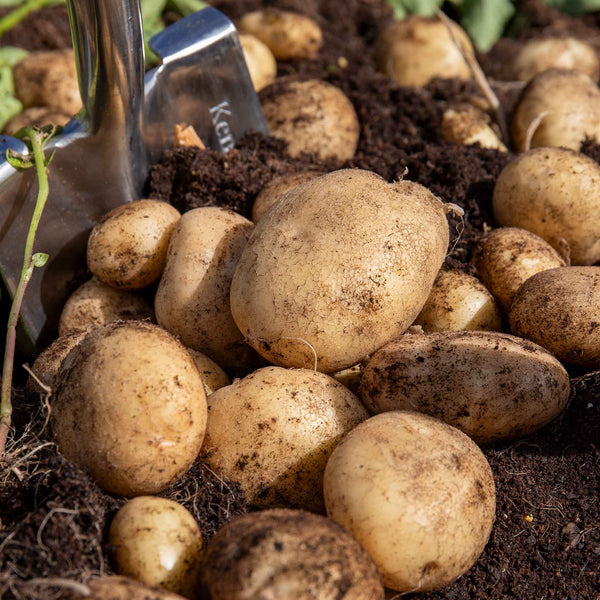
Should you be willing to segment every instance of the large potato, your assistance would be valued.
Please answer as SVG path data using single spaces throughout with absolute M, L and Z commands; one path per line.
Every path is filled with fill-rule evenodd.
M 358 170 L 341 170 L 310 181 L 293 189 L 271 208 L 259 223 L 240 260 L 231 285 L 231 305 L 234 318 L 249 342 L 271 362 L 284 366 L 311 367 L 316 354 L 318 369 L 324 372 L 335 372 L 354 365 L 408 328 L 422 309 L 446 253 L 448 242 L 448 227 L 442 202 L 423 186 L 407 181 L 390 184 L 374 173 Z
M 341 437 L 369 415 L 354 394 L 332 378 L 311 370 L 289 370 L 276 367 L 266 367 L 229 386 L 215 391 L 209 398 L 209 414 L 204 449 L 210 467 L 227 480 L 239 483 L 249 502 L 262 506 L 293 506 L 315 511 L 323 510 L 322 475 L 328 458 Z
M 451 582 L 470 568 L 482 551 L 490 535 L 495 513 L 495 492 L 492 472 L 484 456 L 472 440 L 458 430 L 431 417 L 413 412 L 394 411 L 373 417 L 352 430 L 335 449 L 327 465 L 324 480 L 325 498 L 328 516 L 348 529 L 374 559 L 386 586 L 401 592 L 425 591 L 439 588 Z
M 559 361 L 541 347 L 516 337 L 494 332 L 470 332 L 405 335 L 399 340 L 388 344 L 373 355 L 363 370 L 359 394 L 363 402 L 372 413 L 400 410 L 413 410 L 425 413 L 442 420 L 466 433 L 479 444 L 522 437 L 535 431 L 556 417 L 565 406 L 569 397 L 569 377 Z
M 207 409 L 203 382 L 190 356 L 180 343 L 159 327 L 143 322 L 120 322 L 94 330 L 70 352 L 59 370 L 57 392 L 52 401 L 52 423 L 59 450 L 70 460 L 87 469 L 99 486 L 111 493 L 129 496 L 152 494 L 163 489 L 190 467 L 199 452 L 205 432 Z
M 278 509 L 244 515 L 229 522 L 213 537 L 207 549 L 204 584 L 212 600 L 247 600 L 251 599 L 310 600 L 383 600 L 384 592 L 377 570 L 371 558 L 352 536 L 337 524 L 324 517 L 301 511 Z
M 275 58 L 269 47 L 254 35 L 241 33 L 239 37 L 247 67 L 255 90 L 258 91 L 271 83 L 275 80 L 277 72 L 277 66 Z
M 522 228 L 537 234 L 559 251 L 568 243 L 571 261 L 575 265 L 590 265 L 600 260 L 600 166 L 593 160 L 584 155 L 565 148 L 539 148 L 521 155 L 505 167 L 498 178 L 493 192 L 493 209 L 495 218 L 502 226 Z
M 593 368 L 600 368 L 600 321 L 598 317 L 600 304 L 600 267 L 562 267 L 541 272 L 528 279 L 521 287 L 512 304 L 509 316 L 511 330 L 514 334 L 531 340 L 545 348 L 563 362 Z

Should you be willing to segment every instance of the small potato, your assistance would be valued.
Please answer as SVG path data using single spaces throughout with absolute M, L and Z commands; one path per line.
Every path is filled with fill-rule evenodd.
M 244 15 L 237 25 L 240 32 L 252 34 L 269 47 L 276 59 L 281 60 L 296 60 L 311 59 L 316 57 L 322 45 L 322 31 L 318 24 L 311 18 L 293 12 L 271 9 L 252 12 Z
M 321 158 L 332 157 L 342 161 L 352 158 L 355 154 L 359 139 L 360 129 L 358 118 L 351 102 L 337 87 L 320 80 L 293 81 L 284 78 L 265 88 L 260 95 L 263 110 L 271 135 L 284 140 L 288 143 L 288 152 L 293 158 L 303 153 L 315 153 Z
M 277 66 L 275 58 L 269 47 L 256 37 L 254 35 L 241 33 L 239 37 L 247 67 L 255 90 L 259 91 L 274 81 L 277 74 Z
M 397 410 L 413 410 L 425 413 L 444 421 L 466 433 L 478 443 L 486 443 L 523 437 L 539 429 L 557 416 L 565 406 L 569 397 L 569 377 L 559 361 L 539 346 L 509 335 L 493 332 L 469 332 L 407 335 L 385 346 L 373 355 L 363 370 L 359 395 L 366 407 L 373 413 Z
M 207 396 L 221 388 L 230 385 L 231 381 L 223 369 L 216 363 L 208 357 L 197 351 L 187 348 L 202 378 Z
M 156 493 L 166 487 L 189 468 L 199 452 L 204 436 L 207 416 L 206 397 L 202 380 L 189 354 L 177 340 L 159 327 L 143 322 L 119 322 L 95 329 L 70 352 L 59 371 L 57 390 L 51 402 L 53 431 L 60 451 L 66 458 L 87 469 L 100 487 L 108 492 L 129 497 Z
M 590 368 L 600 368 L 600 324 L 598 316 L 598 308 L 600 304 L 600 267 L 562 267 L 541 272 L 528 279 L 521 287 L 516 295 L 510 310 L 509 317 L 511 330 L 514 334 L 531 340 L 545 348 L 563 362 Z
M 332 378 L 311 370 L 289 370 L 276 367 L 265 367 L 227 387 L 219 389 L 209 397 L 209 415 L 204 450 L 210 467 L 225 479 L 239 483 L 248 502 L 261 506 L 294 506 L 317 512 L 323 510 L 322 477 L 326 462 L 341 437 L 369 415 L 353 393 Z
M 455 78 L 468 81 L 472 78 L 471 70 L 454 42 L 446 25 L 439 19 L 420 16 L 411 16 L 401 20 L 395 21 L 386 28 L 379 37 L 375 46 L 375 58 L 378 69 L 396 81 L 402 86 L 420 87 L 425 85 L 435 78 Z M 452 23 L 452 29 L 465 50 L 473 55 L 473 48 L 468 36 L 458 24 Z
M 199 580 L 203 549 L 203 540 L 198 525 L 191 513 L 178 503 L 167 499 L 149 496 L 141 496 L 128 501 L 117 513 L 111 523 L 108 542 L 112 549 L 116 569 L 119 574 L 128 576 L 147 585 L 164 589 L 181 595 L 187 598 L 198 598 Z
M 86 583 L 92 595 L 86 596 L 90 600 L 186 600 L 181 596 L 164 590 L 148 587 L 141 583 L 129 578 L 120 576 L 103 576 Z
M 506 147 L 495 132 L 490 125 L 489 117 L 482 111 L 470 105 L 462 105 L 447 109 L 444 113 L 442 119 L 442 134 L 445 140 L 451 143 L 467 145 L 479 144 L 482 148 L 491 148 L 504 152 L 508 151 Z
M 36 106 L 46 106 L 68 115 L 73 115 L 81 109 L 82 104 L 79 87 L 74 53 L 71 49 L 31 52 L 13 68 L 15 94 L 23 104 L 25 108 Z
M 600 142 L 600 91 L 594 82 L 586 74 L 562 69 L 549 69 L 535 76 L 524 90 L 514 113 L 512 124 L 512 132 L 515 143 L 521 152 L 538 147 L 561 147 L 579 150 L 583 140 L 587 137 Z
M 120 320 L 148 320 L 153 318 L 153 310 L 143 297 L 132 292 L 117 290 L 103 283 L 96 278 L 92 279 L 81 285 L 68 299 L 61 313 L 59 325 L 59 336 L 65 336 L 74 333 L 83 332 Z
M 507 313 L 520 286 L 530 277 L 539 272 L 546 270 L 563 266 L 567 266 L 567 262 L 545 241 L 539 236 L 524 229 L 512 227 L 504 227 L 492 231 L 483 236 L 477 244 L 471 261 L 477 269 L 479 277 Z
M 170 236 L 176 223 L 182 215 L 175 208 L 165 202 L 154 200 L 140 200 L 119 206 L 107 213 L 93 228 L 88 240 L 87 251 L 87 263 L 90 270 L 96 277 L 111 287 L 127 290 L 137 290 L 150 285 L 159 279 L 164 269 Z
M 442 270 L 438 275 L 426 303 L 414 324 L 419 325 L 427 332 L 446 331 L 480 330 L 487 331 L 501 331 L 503 326 L 499 309 L 493 297 L 486 287 L 477 279 L 467 273 L 454 270 Z
M 593 160 L 584 155 L 565 148 L 539 148 L 520 155 L 503 169 L 498 178 L 493 193 L 493 209 L 495 218 L 502 226 L 523 228 L 538 235 L 559 251 L 564 248 L 566 241 L 570 249 L 570 258 L 573 265 L 590 265 L 600 260 L 600 166 Z
M 354 394 L 358 393 L 359 386 L 362 375 L 362 364 L 358 364 L 353 366 L 331 374 L 332 377 L 350 390 Z
M 18 131 L 24 127 L 29 127 L 36 126 L 41 127 L 47 125 L 63 126 L 67 124 L 73 116 L 50 107 L 30 107 L 10 120 L 4 127 L 3 132 L 8 135 L 15 135 Z
M 207 549 L 204 584 L 212 600 L 247 600 L 251 599 L 310 600 L 383 600 L 384 590 L 376 568 L 371 558 L 354 538 L 345 530 L 327 518 L 302 511 L 279 509 L 247 514 L 228 522 L 212 539 Z
M 428 416 L 413 412 L 394 411 L 373 417 L 355 428 L 337 446 L 327 464 L 324 479 L 325 500 L 328 516 L 347 529 L 373 558 L 387 587 L 400 592 L 428 591 L 447 585 L 471 567 L 482 551 L 491 532 L 495 511 L 495 491 L 492 473 L 485 457 L 473 441 L 457 429 Z

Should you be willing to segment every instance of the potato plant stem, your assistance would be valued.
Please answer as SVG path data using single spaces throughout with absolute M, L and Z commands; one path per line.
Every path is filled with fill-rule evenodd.
M 5 33 L 14 27 L 26 18 L 31 12 L 50 4 L 56 4 L 56 0 L 29 0 L 10 12 L 0 20 L 0 38 Z

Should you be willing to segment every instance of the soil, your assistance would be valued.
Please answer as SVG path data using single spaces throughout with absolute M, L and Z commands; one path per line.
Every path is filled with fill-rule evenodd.
M 479 148 L 446 144 L 440 136 L 441 113 L 448 103 L 478 93 L 474 85 L 453 81 L 437 81 L 420 90 L 402 89 L 374 70 L 369 50 L 380 26 L 392 16 L 383 0 L 347 0 L 341 12 L 339 0 L 217 0 L 212 3 L 233 18 L 261 6 L 276 6 L 315 16 L 324 31 L 324 49 L 314 61 L 279 63 L 279 74 L 298 78 L 319 77 L 341 88 L 354 103 L 362 127 L 356 157 L 340 165 L 308 155 L 293 159 L 286 154 L 284 142 L 249 132 L 228 155 L 191 148 L 169 149 L 148 176 L 147 195 L 172 202 L 179 210 L 208 205 L 227 206 L 248 217 L 255 197 L 272 177 L 294 170 L 352 167 L 371 169 L 390 181 L 404 176 L 427 186 L 445 201 L 454 203 L 466 210 L 463 219 L 454 218 L 447 264 L 467 270 L 473 246 L 486 229 L 495 225 L 490 207 L 494 181 L 512 155 Z M 493 470 L 497 488 L 497 517 L 491 539 L 474 567 L 456 582 L 440 591 L 406 598 L 472 600 L 546 599 L 600 600 L 600 374 L 573 370 L 571 402 L 558 419 L 538 433 L 516 443 L 483 449 Z M 58 455 L 45 425 L 47 410 L 38 396 L 24 395 L 16 401 L 15 440 L 0 471 L 0 596 L 8 598 L 67 598 L 64 590 L 24 582 L 31 578 L 61 577 L 82 580 L 111 569 L 109 548 L 105 548 L 106 525 L 122 501 L 99 491 L 83 471 Z M 232 516 L 249 510 L 238 488 L 216 477 L 200 462 L 164 495 L 180 501 L 191 510 L 208 537 Z M 598 40 L 599 15 L 572 20 L 536 0 L 518 3 L 524 17 L 514 22 L 515 39 L 501 41 L 481 62 L 489 75 L 498 76 L 502 62 L 526 39 L 552 34 L 574 34 L 593 41 Z M 35 17 L 10 44 L 56 47 L 64 43 L 64 15 L 55 7 L 39 23 Z M 587 141 L 582 151 L 599 161 L 600 145 Z M 510 85 L 502 96 L 509 114 L 516 95 Z M 50 41 L 42 31 L 57 31 Z

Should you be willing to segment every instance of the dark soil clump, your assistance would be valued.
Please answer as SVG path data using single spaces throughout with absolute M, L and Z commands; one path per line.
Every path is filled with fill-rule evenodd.
M 53 50 L 57 49 L 72 48 L 72 43 L 67 10 L 65 6 L 56 6 L 54 7 L 46 7 L 32 13 L 21 23 L 4 34 L 0 41 L 0 46 L 17 46 L 30 51 Z M 3 7 L 0 11 L 0 17 L 5 15 L 13 9 Z

